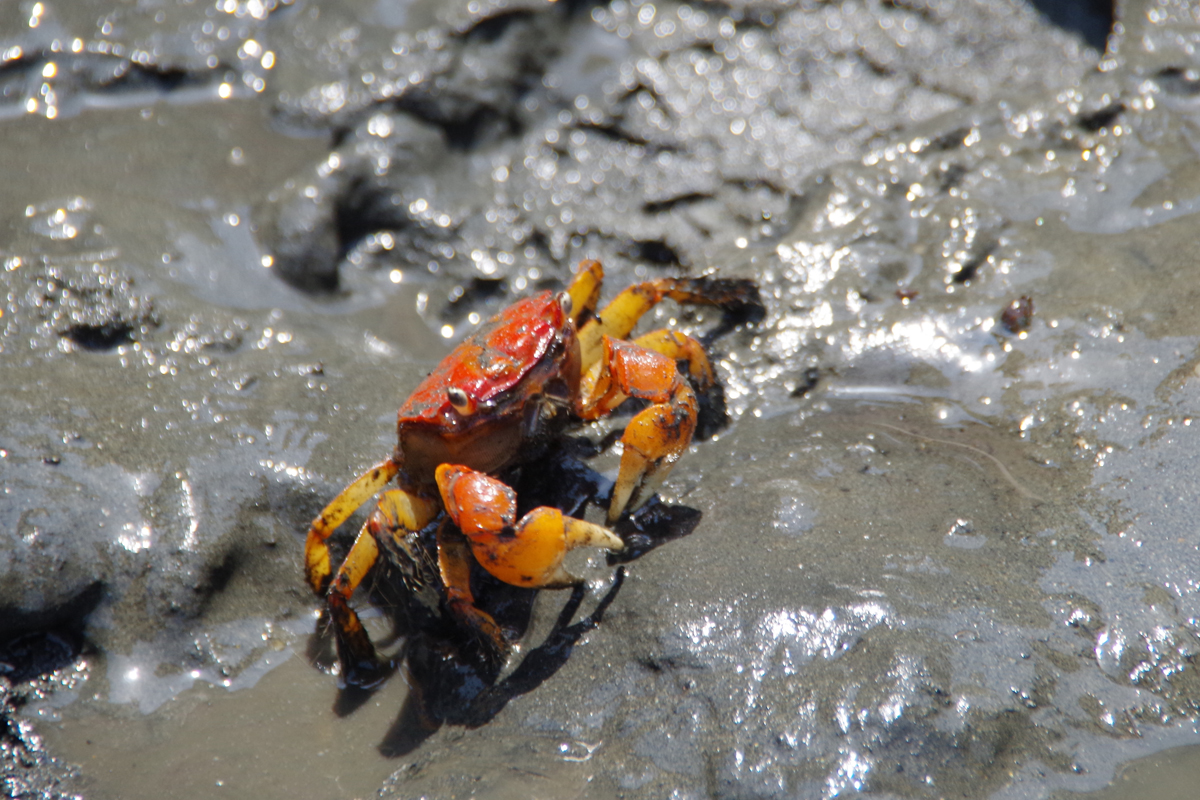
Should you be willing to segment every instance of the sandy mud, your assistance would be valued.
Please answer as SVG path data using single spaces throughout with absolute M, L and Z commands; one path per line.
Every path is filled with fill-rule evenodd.
M 0 774 L 8 797 L 258 797 L 1027 798 L 1180 796 L 1200 752 L 1200 544 L 1194 487 L 1200 479 L 1200 293 L 1195 256 L 1200 205 L 1200 17 L 1191 4 L 1141 1 L 1040 10 L 1019 2 L 586 3 L 521 0 L 112 4 L 50 1 L 4 6 L 0 15 L 0 574 Z M 306 524 L 352 476 L 392 452 L 396 407 L 458 340 L 511 300 L 568 282 L 575 263 L 590 256 L 606 263 L 606 296 L 644 277 L 710 273 L 757 280 L 767 316 L 714 334 L 720 314 L 663 303 L 643 325 L 673 325 L 709 340 L 730 419 L 691 447 L 660 492 L 664 505 L 691 509 L 686 533 L 616 570 L 597 555 L 579 559 L 585 591 L 540 593 L 519 650 L 496 684 L 463 709 L 439 698 L 425 650 L 372 694 L 339 692 L 301 566 Z M 406 653 L 377 609 L 363 616 L 389 653 Z M 590 461 L 597 487 L 613 478 L 617 458 L 609 452 Z M 583 433 L 598 441 L 619 419 Z

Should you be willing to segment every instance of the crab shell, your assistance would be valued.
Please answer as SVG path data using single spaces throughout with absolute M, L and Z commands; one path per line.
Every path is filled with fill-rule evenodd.
M 491 475 L 516 461 L 523 443 L 535 435 L 549 407 L 565 405 L 578 393 L 580 378 L 580 348 L 570 310 L 570 296 L 546 291 L 508 307 L 484 327 L 458 345 L 418 387 L 398 411 L 398 443 L 393 459 L 401 466 L 400 485 L 424 492 L 435 491 L 435 469 L 443 463 L 460 464 Z

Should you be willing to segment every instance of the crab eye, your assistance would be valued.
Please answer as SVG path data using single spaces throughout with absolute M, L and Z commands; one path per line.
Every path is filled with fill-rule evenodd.
M 559 305 L 564 315 L 570 316 L 573 309 L 573 302 L 569 293 L 564 291 L 558 294 L 557 299 Z
M 452 386 L 447 388 L 446 392 L 449 402 L 460 415 L 465 416 L 472 414 L 475 410 L 475 403 L 462 388 Z

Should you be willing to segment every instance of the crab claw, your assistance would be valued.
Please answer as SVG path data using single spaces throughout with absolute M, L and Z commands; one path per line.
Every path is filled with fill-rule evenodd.
M 584 419 L 595 419 L 615 408 L 629 396 L 651 403 L 632 418 L 621 438 L 623 453 L 607 516 L 610 526 L 627 510 L 635 510 L 656 491 L 692 440 L 698 420 L 698 404 L 694 392 L 676 365 L 675 357 L 689 361 L 689 369 L 706 384 L 712 370 L 698 343 L 665 330 L 638 340 L 658 349 L 602 335 L 602 358 L 591 367 L 581 382 L 582 395 L 575 412 Z
M 696 426 L 698 407 L 694 392 L 684 383 L 680 382 L 669 401 L 650 405 L 634 416 L 626 428 L 621 440 L 623 449 L 619 470 L 607 516 L 609 524 L 614 523 L 625 510 L 635 510 L 656 492 L 690 442 Z
M 564 515 L 559 510 L 544 506 L 532 510 L 516 521 L 516 493 L 502 482 L 464 466 L 443 464 L 436 470 L 436 479 L 447 512 L 466 537 L 475 560 L 497 579 L 513 585 L 532 588 L 560 588 L 577 584 L 581 581 L 562 566 L 565 553 L 578 547 L 589 546 L 618 551 L 624 549 L 624 543 L 616 534 L 604 527 Z

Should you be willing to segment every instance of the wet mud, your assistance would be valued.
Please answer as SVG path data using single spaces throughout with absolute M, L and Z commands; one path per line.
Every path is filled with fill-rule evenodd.
M 971 797 L 1178 796 L 1200 747 L 1200 540 L 1195 533 L 1200 363 L 1195 246 L 1200 199 L 1200 88 L 1194 53 L 1200 19 L 1186 2 L 1038 8 L 1021 3 L 812 3 L 268 2 L 127 6 L 45 2 L 0 8 L 0 291 L 0 780 L 11 797 L 208 797 L 220 791 L 265 797 Z M 457 341 L 514 298 L 568 283 L 574 263 L 590 256 L 606 263 L 606 299 L 633 281 L 666 275 L 754 278 L 767 315 L 726 324 L 716 310 L 662 304 L 642 325 L 691 331 L 710 348 L 723 390 L 720 408 L 663 486 L 656 531 L 623 564 L 581 556 L 582 591 L 538 593 L 517 652 L 490 689 L 440 688 L 430 658 L 412 658 L 377 691 L 348 698 L 320 651 L 319 605 L 302 578 L 306 524 L 354 475 L 392 452 L 396 407 Z M 356 602 L 372 635 L 390 654 L 416 653 L 362 591 Z M 599 487 L 616 474 L 612 449 L 587 460 Z M 624 422 L 621 416 L 583 432 L 600 443 Z M 464 711 L 446 698 L 484 698 Z

